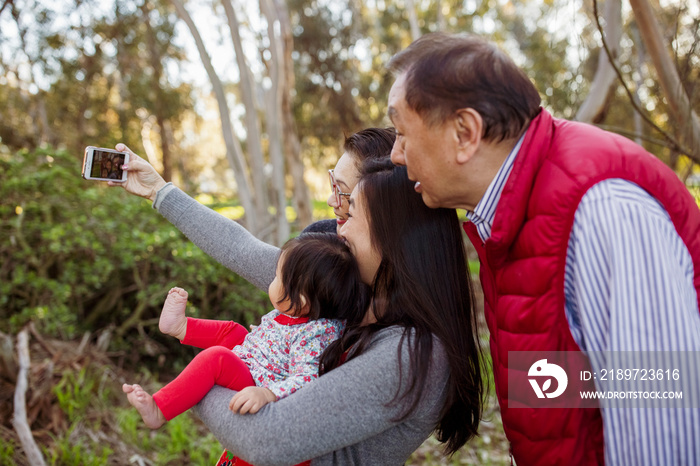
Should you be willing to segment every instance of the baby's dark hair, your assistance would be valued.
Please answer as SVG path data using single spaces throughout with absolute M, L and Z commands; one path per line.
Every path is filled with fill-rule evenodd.
M 308 317 L 312 320 L 323 318 L 347 320 L 348 326 L 357 324 L 361 322 L 368 307 L 370 291 L 368 286 L 362 282 L 357 262 L 346 244 L 337 234 L 316 232 L 305 234 L 287 241 L 281 249 L 280 260 L 284 261 L 281 268 L 281 278 L 284 291 L 283 299 L 290 299 L 290 309 L 301 309 L 303 305 L 303 296 L 309 301 Z

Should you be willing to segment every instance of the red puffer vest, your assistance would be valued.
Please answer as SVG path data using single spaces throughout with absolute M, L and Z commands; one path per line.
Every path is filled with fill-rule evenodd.
M 485 296 L 485 314 L 490 333 L 490 344 L 496 387 L 505 431 L 518 466 L 539 465 L 591 465 L 604 463 L 602 421 L 599 409 L 509 409 L 507 397 L 507 363 L 509 351 L 580 351 L 570 332 L 565 314 L 564 279 L 566 253 L 575 213 L 582 197 L 590 187 L 605 179 L 620 178 L 635 182 L 660 202 L 669 214 L 678 233 L 690 252 L 694 265 L 694 284 L 700 298 L 700 210 L 684 185 L 673 172 L 660 161 L 626 138 L 584 124 L 555 119 L 543 110 L 531 123 L 498 204 L 490 239 L 483 245 L 473 223 L 465 223 L 464 228 L 478 252 L 481 262 L 480 276 Z

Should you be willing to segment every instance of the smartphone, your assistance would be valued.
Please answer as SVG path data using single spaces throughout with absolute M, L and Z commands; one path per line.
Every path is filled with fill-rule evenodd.
M 127 181 L 127 172 L 122 169 L 122 165 L 128 162 L 129 154 L 126 152 L 121 152 L 111 149 L 88 146 L 85 150 L 82 173 L 83 178 L 87 180 L 93 180 L 123 182 Z

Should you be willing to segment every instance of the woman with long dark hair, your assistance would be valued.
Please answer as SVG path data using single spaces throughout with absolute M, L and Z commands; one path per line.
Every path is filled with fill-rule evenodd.
M 474 297 L 469 275 L 460 224 L 455 209 L 430 209 L 425 207 L 407 175 L 405 167 L 395 167 L 389 161 L 367 161 L 364 176 L 350 201 L 349 221 L 340 231 L 357 257 L 365 252 L 354 249 L 356 243 L 375 245 L 381 250 L 381 259 L 373 280 L 373 300 L 365 321 L 366 325 L 351 329 L 325 352 L 322 360 L 325 372 L 339 366 L 347 350 L 346 361 L 360 354 L 379 330 L 393 326 L 402 327 L 402 344 L 405 340 L 409 346 L 408 384 L 402 392 L 397 391 L 396 402 L 405 400 L 402 418 L 406 417 L 416 408 L 425 389 L 435 337 L 441 342 L 450 368 L 445 401 L 437 430 L 438 441 L 447 442 L 447 451 L 454 452 L 476 433 L 479 425 L 482 390 Z M 355 217 L 367 217 L 368 228 L 355 229 Z M 392 206 L 390 215 L 386 214 L 388 206 Z
M 337 218 L 329 222 L 341 232 L 355 254 L 365 282 L 373 287 L 374 299 L 362 327 L 352 329 L 324 358 L 323 376 L 288 398 L 267 406 L 255 415 L 234 415 L 226 409 L 233 392 L 216 386 L 198 406 L 199 415 L 226 448 L 254 464 L 292 464 L 313 458 L 312 464 L 402 464 L 433 431 L 444 444 L 447 454 L 455 451 L 475 434 L 480 420 L 483 391 L 472 295 L 459 223 L 454 210 L 426 208 L 403 169 L 387 162 L 395 137 L 393 129 L 369 128 L 345 138 L 345 152 L 330 175 L 332 193 L 328 200 Z M 205 207 L 170 184 L 166 184 L 147 162 L 131 153 L 128 182 L 122 185 L 127 191 L 154 200 L 154 207 L 214 259 L 265 291 L 272 280 L 279 249 L 254 238 L 242 226 Z M 360 178 L 363 164 L 367 164 L 361 189 L 354 190 Z M 374 164 L 365 160 L 385 158 L 387 163 Z M 352 201 L 352 214 L 347 213 Z
M 369 165 L 349 200 L 349 215 L 340 232 L 359 262 L 362 279 L 373 287 L 373 301 L 362 324 L 347 331 L 322 357 L 322 376 L 290 397 L 268 406 L 253 416 L 234 415 L 224 409 L 232 392 L 216 386 L 198 406 L 199 415 L 225 447 L 252 464 L 292 464 L 312 458 L 312 464 L 403 464 L 414 450 L 434 431 L 448 453 L 453 453 L 476 433 L 480 419 L 483 394 L 481 353 L 476 335 L 473 298 L 459 221 L 453 209 L 428 209 L 414 190 L 405 170 L 386 161 Z

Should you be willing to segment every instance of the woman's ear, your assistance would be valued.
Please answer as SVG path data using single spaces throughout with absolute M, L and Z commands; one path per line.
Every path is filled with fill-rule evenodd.
M 454 122 L 458 145 L 457 163 L 466 163 L 473 157 L 479 147 L 483 130 L 483 120 L 480 114 L 473 108 L 458 109 L 454 118 Z

